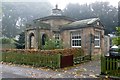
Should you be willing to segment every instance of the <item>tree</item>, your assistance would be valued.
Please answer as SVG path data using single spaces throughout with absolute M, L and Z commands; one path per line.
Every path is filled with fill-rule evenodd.
M 118 37 L 114 38 L 113 39 L 113 44 L 118 45 L 120 45 L 120 27 L 116 27 L 116 36 Z
M 51 11 L 50 11 L 52 8 L 51 4 L 48 2 L 16 2 L 18 3 L 14 2 L 3 2 L 2 5 L 2 34 L 7 37 L 12 38 L 19 34 L 21 32 L 25 29 L 25 24 L 37 18 L 43 17 L 49 15 Z
M 19 34 L 19 36 L 18 40 L 15 40 L 15 45 L 17 49 L 24 49 L 25 47 L 25 33 L 23 32 Z
M 11 43 L 11 39 L 7 38 L 1 38 L 0 40 L 0 44 L 10 44 Z
M 100 19 L 102 23 L 105 27 L 105 34 L 111 33 L 111 32 L 115 31 L 115 27 L 113 26 L 117 26 L 118 18 L 118 9 L 115 7 L 109 4 L 109 2 L 95 2 L 88 5 L 86 4 L 78 5 L 80 4 L 68 4 L 64 10 L 63 14 L 70 17 L 74 18 L 78 20 L 90 18 L 96 17 L 100 18 Z

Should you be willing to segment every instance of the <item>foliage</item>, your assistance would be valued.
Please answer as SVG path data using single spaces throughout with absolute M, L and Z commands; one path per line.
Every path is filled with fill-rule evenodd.
M 0 43 L 5 44 L 10 44 L 11 43 L 11 39 L 7 38 L 1 38 L 0 41 Z
M 73 61 L 74 61 L 74 64 L 79 64 L 83 62 L 85 62 L 91 60 L 90 57 L 90 55 L 87 55 L 83 56 L 75 57 Z
M 75 57 L 84 56 L 84 51 L 82 49 L 78 48 L 64 48 L 66 49 L 61 49 L 47 50 L 41 50 L 41 53 L 44 54 L 60 54 L 64 56 L 71 55 L 73 55 Z
M 12 2 L 11 3 L 3 2 L 2 5 L 2 33 L 4 36 L 11 37 L 15 37 L 19 32 L 23 31 L 25 27 L 25 23 L 26 23 L 37 18 L 40 18 L 49 15 L 51 11 L 52 7 L 50 3 L 49 2 L 43 3 L 44 2 L 37 3 L 29 2 L 20 2 L 16 3 Z M 108 2 L 95 2 L 88 5 L 86 4 L 78 5 L 80 4 L 68 4 L 64 10 L 63 13 L 65 15 L 74 18 L 78 20 L 94 17 L 99 17 L 101 20 L 104 26 L 106 26 L 106 34 L 107 34 L 114 31 L 114 26 L 117 26 L 117 22 L 118 22 L 117 18 L 118 14 L 117 8 L 111 5 L 110 6 Z
M 50 11 L 52 8 L 51 4 L 48 2 L 36 2 L 38 3 L 32 2 L 16 2 L 18 3 L 14 2 L 3 2 L 2 5 L 2 34 L 5 36 L 10 37 L 14 37 L 19 34 L 19 33 L 25 29 L 25 25 L 28 21 L 29 22 L 34 19 L 46 16 L 50 14 Z
M 18 51 L 16 52 L 8 51 L 10 52 L 3 52 L 2 55 L 2 60 L 5 62 L 9 62 L 17 64 L 21 64 L 30 65 L 37 67 L 44 67 L 55 68 L 59 68 L 60 66 L 60 55 L 58 54 L 51 55 L 47 54 L 42 54 L 34 53 L 34 54 L 29 52 L 25 53 L 26 52 L 22 52 L 22 53 Z
M 0 38 L 0 42 L 2 49 L 11 49 L 15 48 L 14 41 L 14 39 L 10 38 Z
M 25 33 L 23 32 L 19 34 L 19 39 L 17 40 L 15 40 L 15 45 L 17 49 L 24 49 L 25 47 Z
M 68 49 L 63 49 L 47 50 L 37 50 L 31 49 L 33 50 L 16 49 L 9 49 L 11 50 L 4 49 L 0 52 L 2 52 L 2 60 L 5 62 L 9 62 L 19 64 L 33 65 L 33 66 L 37 67 L 41 66 L 42 67 L 57 68 L 60 68 L 60 65 L 61 57 L 65 56 L 74 55 L 74 57 L 73 58 L 75 64 L 77 64 L 83 62 L 87 60 L 88 61 L 90 57 L 89 55 L 83 55 L 83 50 L 78 48 L 66 48 Z M 77 54 L 79 55 L 75 56 Z
M 116 27 L 116 36 L 118 37 L 113 38 L 113 44 L 118 45 L 120 45 L 120 27 Z
M 34 53 L 45 54 L 49 54 L 53 55 L 56 54 L 60 54 L 64 56 L 70 55 L 74 55 L 74 57 L 84 56 L 85 55 L 83 49 L 79 48 L 64 48 L 66 49 L 61 49 L 47 50 L 43 50 L 29 49 L 26 50 L 22 49 L 16 49 L 8 50 L 10 49 L 2 50 L 2 52 L 12 51 L 13 52 L 29 53 L 33 53 L 34 55 Z
M 95 3 L 87 4 L 81 4 L 83 5 L 76 4 L 72 4 L 72 3 L 67 5 L 65 9 L 64 8 L 64 12 L 63 14 L 70 17 L 74 18 L 78 20 L 90 18 L 97 17 L 99 17 L 102 23 L 105 27 L 105 33 L 107 34 L 112 32 L 115 31 L 114 25 L 115 26 L 117 26 L 118 19 L 117 21 L 118 15 L 118 13 L 117 9 L 119 9 L 109 4 L 109 2 L 93 2 Z
M 58 49 L 62 49 L 63 47 L 62 46 L 62 42 L 59 40 L 60 41 L 52 39 L 47 39 L 46 41 L 43 49 L 48 50 Z
M 116 35 L 119 36 L 120 36 L 120 27 L 116 27 Z
M 118 38 L 113 38 L 112 41 L 114 45 L 120 45 L 120 37 L 116 37 Z

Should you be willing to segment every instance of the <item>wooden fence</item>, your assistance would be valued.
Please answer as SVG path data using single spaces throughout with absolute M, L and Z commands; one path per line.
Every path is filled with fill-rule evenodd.
M 104 75 L 113 76 L 120 77 L 120 56 L 104 56 L 106 57 L 101 57 L 101 74 Z

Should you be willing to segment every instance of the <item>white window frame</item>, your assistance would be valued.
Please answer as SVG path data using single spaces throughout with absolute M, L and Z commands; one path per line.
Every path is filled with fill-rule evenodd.
M 74 47 L 76 48 L 81 47 L 81 37 L 80 32 L 71 32 L 71 47 L 75 48 Z M 80 41 L 80 46 L 76 45 L 77 46 L 73 45 L 73 40 L 74 40 L 75 41 Z M 75 40 L 75 38 L 73 39 L 73 37 L 74 36 L 80 36 L 80 38 L 76 38 Z M 76 42 L 76 44 L 77 44 L 77 43 Z
M 100 32 L 95 32 L 95 39 L 94 44 L 95 48 L 100 48 L 100 41 L 101 43 L 100 36 Z M 96 46 L 95 42 L 98 41 L 97 45 Z M 97 35 L 98 38 L 96 38 Z

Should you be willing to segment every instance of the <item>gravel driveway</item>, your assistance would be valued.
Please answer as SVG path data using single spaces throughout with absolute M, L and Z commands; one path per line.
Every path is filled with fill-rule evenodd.
M 28 66 L 20 65 L 9 64 L 3 63 L 0 64 L 0 68 L 2 68 L 1 75 L 2 73 L 2 78 L 95 78 L 97 77 L 95 76 L 100 74 L 100 60 L 96 61 L 92 61 L 76 65 L 75 65 L 71 67 L 65 67 L 67 68 L 53 70 L 45 68 L 36 68 Z

